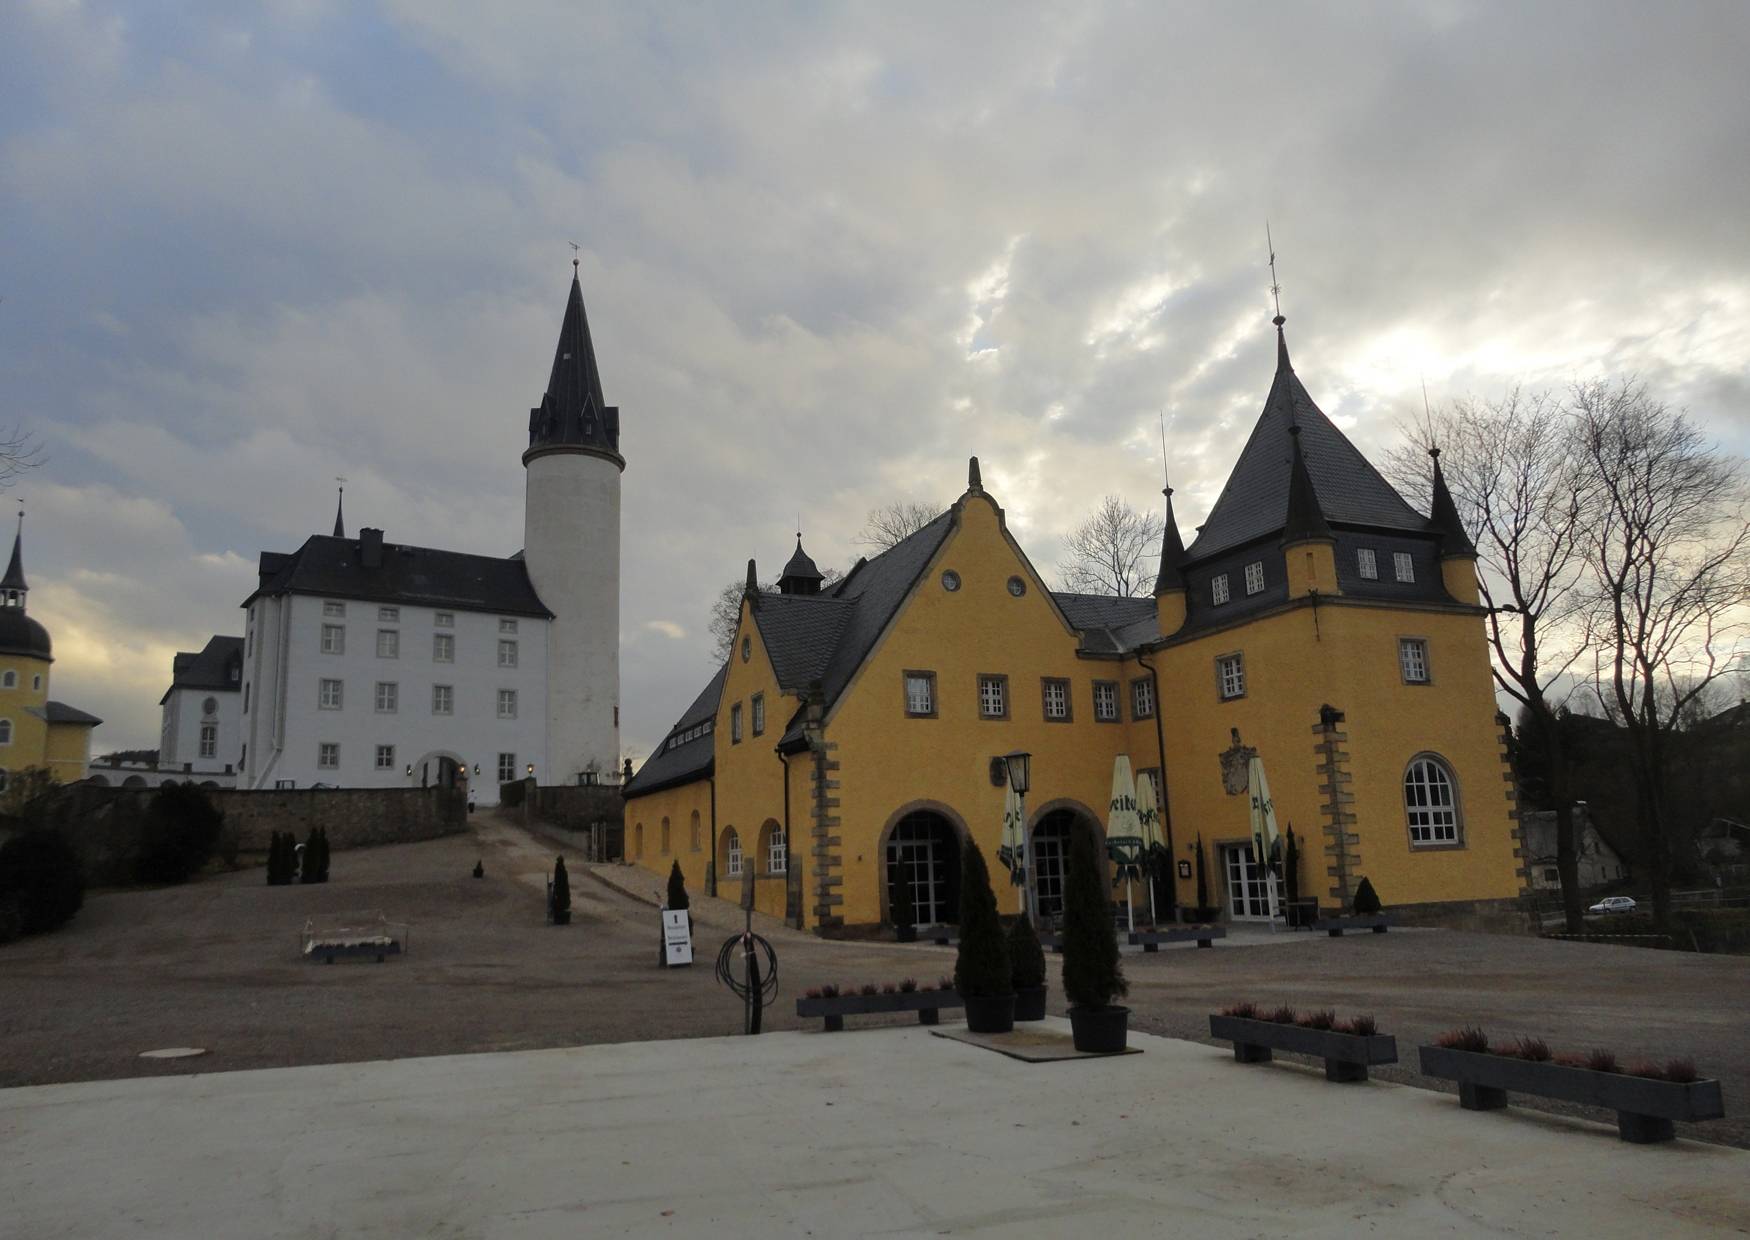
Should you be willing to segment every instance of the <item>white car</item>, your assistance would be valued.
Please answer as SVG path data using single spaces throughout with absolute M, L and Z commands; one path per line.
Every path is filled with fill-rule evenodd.
M 1588 913 L 1597 914 L 1630 913 L 1636 912 L 1637 904 L 1633 898 L 1625 896 L 1611 896 L 1588 908 Z

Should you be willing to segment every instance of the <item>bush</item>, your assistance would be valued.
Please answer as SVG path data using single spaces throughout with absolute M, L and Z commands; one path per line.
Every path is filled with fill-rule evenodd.
M 1437 1035 L 1436 1045 L 1443 1048 L 1454 1049 L 1476 1053 L 1486 1053 L 1489 1049 L 1488 1039 L 1484 1031 L 1474 1026 L 1466 1026 Z
M 1016 920 L 1011 928 L 1008 941 L 1012 984 L 1016 990 L 1037 988 L 1046 985 L 1046 961 L 1038 936 L 1027 914 L 1023 912 Z
M 1013 994 L 1008 945 L 1002 930 L 985 861 L 977 845 L 968 839 L 962 851 L 960 913 L 960 941 L 952 985 L 964 997 L 997 997 Z
M 559 856 L 556 860 L 553 878 L 553 907 L 556 914 L 569 912 L 571 908 L 571 899 L 568 875 L 563 857 Z
M 72 846 L 56 831 L 40 827 L 14 837 L 0 847 L 0 901 L 16 907 L 15 922 L 18 934 L 33 934 L 54 930 L 72 918 L 82 906 L 85 885 L 82 866 Z
M 1353 910 L 1356 915 L 1365 916 L 1377 914 L 1382 910 L 1381 902 L 1370 880 L 1363 875 L 1355 892 L 1353 900 Z
M 141 849 L 135 868 L 140 881 L 150 883 L 182 883 L 200 870 L 211 856 L 223 822 L 223 815 L 200 788 L 190 784 L 169 783 L 161 786 L 151 797 L 142 826 Z
M 1064 893 L 1063 964 L 1063 989 L 1074 1007 L 1103 1008 L 1127 994 L 1128 986 L 1122 972 L 1112 915 L 1101 878 L 1098 849 L 1093 831 L 1079 825 L 1073 836 Z
M 667 882 L 666 904 L 668 909 L 672 911 L 688 910 L 690 906 L 684 878 L 677 859 L 672 862 Z

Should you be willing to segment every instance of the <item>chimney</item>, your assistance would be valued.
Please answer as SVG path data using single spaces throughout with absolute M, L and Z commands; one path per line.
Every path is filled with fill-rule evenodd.
M 369 570 L 382 567 L 383 531 L 377 528 L 364 527 L 360 529 L 358 542 L 361 565 Z

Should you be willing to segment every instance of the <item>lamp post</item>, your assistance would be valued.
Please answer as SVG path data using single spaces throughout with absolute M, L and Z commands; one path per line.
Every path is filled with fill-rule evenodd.
M 1030 859 L 1026 857 L 1027 837 L 1026 829 L 1025 798 L 1030 786 L 1030 752 L 1016 751 L 1003 756 L 1010 788 L 1016 795 L 1019 806 L 1019 844 L 1021 851 L 1016 863 L 1026 866 Z M 1023 906 L 1032 924 L 1038 926 L 1035 874 L 1029 872 L 1023 887 Z

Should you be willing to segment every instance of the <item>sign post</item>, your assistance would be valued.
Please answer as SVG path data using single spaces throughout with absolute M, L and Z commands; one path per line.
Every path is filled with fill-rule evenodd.
M 666 967 L 690 966 L 693 961 L 693 955 L 688 910 L 662 910 L 664 950 L 664 963 Z

